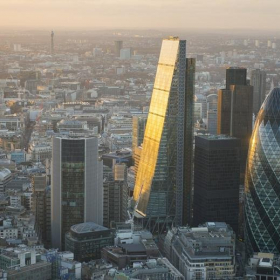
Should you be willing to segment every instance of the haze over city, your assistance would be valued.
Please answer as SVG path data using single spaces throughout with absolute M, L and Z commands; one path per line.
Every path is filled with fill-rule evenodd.
M 262 0 L 201 0 L 38 0 L 0 0 L 0 7 L 1 14 L 0 23 L 0 28 L 7 27 L 11 28 L 48 29 L 89 29 L 144 28 L 153 29 L 157 28 L 196 29 L 229 29 L 278 30 L 279 26 L 275 20 L 279 14 L 280 4 L 279 0 L 270 0 L 266 1 Z

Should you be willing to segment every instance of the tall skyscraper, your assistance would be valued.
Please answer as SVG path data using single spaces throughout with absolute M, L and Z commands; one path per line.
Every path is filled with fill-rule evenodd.
M 115 41 L 115 53 L 116 57 L 120 57 L 120 52 L 123 47 L 123 41 Z
M 237 234 L 238 228 L 239 196 L 240 155 L 240 140 L 229 136 L 219 135 L 212 135 L 210 136 L 196 136 L 195 141 L 194 172 L 194 225 L 199 225 L 208 221 L 225 222 L 229 224 Z
M 249 144 L 252 131 L 253 109 L 253 86 L 247 85 L 246 74 L 247 69 L 241 68 L 228 68 L 226 74 L 227 79 L 226 84 L 226 89 L 222 89 L 218 91 L 218 121 L 217 134 L 224 134 L 239 138 L 241 141 L 241 150 L 240 173 L 241 183 L 243 185 Z
M 51 44 L 50 48 L 51 54 L 54 54 L 54 33 L 55 32 L 51 31 Z
M 194 84 L 195 59 L 190 59 L 186 60 L 186 41 L 180 40 L 176 37 L 171 37 L 163 41 L 152 96 L 145 132 L 142 151 L 138 168 L 134 192 L 134 199 L 136 207 L 136 213 L 138 217 L 145 218 L 146 226 L 155 231 L 161 231 L 165 225 L 174 221 L 180 226 L 186 218 L 185 213 L 188 209 L 192 209 L 190 205 L 184 206 L 188 199 L 190 200 L 191 195 L 186 195 L 192 190 L 187 181 L 191 181 L 191 166 L 186 166 L 192 162 L 192 125 L 192 108 Z M 191 147 L 184 147 L 189 144 Z
M 280 253 L 280 174 L 280 88 L 275 88 L 269 94 L 259 112 L 251 139 L 246 172 L 245 185 L 245 235 L 247 248 L 249 252 L 265 252 Z
M 185 100 L 184 111 L 185 109 L 184 120 L 184 141 L 183 139 L 184 147 L 184 163 L 183 168 L 184 172 L 183 179 L 183 208 L 182 217 L 177 213 L 177 224 L 181 225 L 192 224 L 192 197 L 193 175 L 193 134 L 194 124 L 193 113 L 194 115 L 193 108 L 194 104 L 193 103 L 195 93 L 195 89 L 194 85 L 195 81 L 195 70 L 196 60 L 193 58 L 186 58 L 186 69 Z M 177 192 L 177 200 L 179 200 L 180 192 Z M 178 210 L 180 214 L 180 205 L 177 206 Z M 176 144 L 181 146 L 181 143 Z M 178 128 L 179 132 L 180 134 L 180 128 Z M 178 139 L 182 139 L 179 136 Z M 182 222 L 180 223 L 181 218 Z M 177 163 L 180 164 L 180 162 Z
M 254 88 L 253 99 L 253 111 L 256 117 L 264 100 L 266 95 L 266 72 L 259 69 L 254 69 L 256 70 L 252 70 L 251 75 L 250 83 L 253 87 Z
M 226 70 L 226 89 L 230 89 L 230 86 L 233 85 L 247 85 L 247 70 L 246 68 L 236 67 L 231 67 L 227 69 Z
M 70 230 L 71 226 L 79 223 L 88 222 L 94 222 L 100 225 L 103 223 L 103 164 L 98 158 L 98 139 L 94 137 L 84 138 L 62 137 L 54 137 L 52 144 L 53 148 L 52 155 L 52 209 L 51 213 L 52 217 L 52 247 L 64 249 L 65 233 Z

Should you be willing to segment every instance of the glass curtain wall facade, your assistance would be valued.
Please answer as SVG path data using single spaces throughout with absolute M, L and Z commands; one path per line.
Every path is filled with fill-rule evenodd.
M 52 247 L 64 250 L 65 237 L 65 233 L 69 231 L 71 226 L 77 224 L 89 221 L 97 223 L 102 225 L 103 221 L 103 164 L 98 158 L 98 139 L 93 137 L 86 138 L 54 137 L 53 142 L 52 170 L 51 215 L 51 223 Z
M 254 130 L 251 138 L 248 156 L 245 183 L 245 234 L 247 249 L 248 253 L 255 252 L 267 252 L 280 253 L 280 88 L 275 88 L 270 93 L 264 102 L 258 114 L 255 124 Z
M 69 231 L 70 227 L 74 224 L 77 224 L 83 222 L 84 212 L 85 202 L 84 204 L 85 186 L 85 140 L 80 140 L 70 141 L 66 139 L 62 139 L 62 148 L 61 180 L 62 190 L 61 194 L 62 198 L 62 202 L 61 206 L 62 208 L 62 244 L 64 244 L 64 239 L 65 233 Z
M 155 224 L 165 224 L 173 222 L 176 215 L 176 222 L 182 225 L 183 215 L 184 194 L 185 152 L 185 126 L 189 126 L 192 121 L 186 122 L 187 115 L 185 102 L 189 102 L 192 107 L 192 99 L 190 96 L 186 100 L 186 42 L 173 37 L 163 41 L 151 101 L 145 132 L 142 150 L 137 173 L 134 194 L 134 200 L 136 204 L 136 212 L 140 217 L 155 218 Z M 195 62 L 193 59 L 189 64 L 190 72 L 194 73 Z M 193 78 L 190 86 L 191 94 L 193 94 Z M 188 131 L 192 136 L 192 127 Z M 192 111 L 187 113 L 192 115 Z
M 176 150 L 174 148 L 168 151 L 168 147 L 170 140 L 176 136 L 176 132 L 168 133 L 170 128 L 175 129 L 173 116 L 167 117 L 175 109 L 172 103 L 177 102 L 170 96 L 175 87 L 174 82 L 172 90 L 172 82 L 176 64 L 180 42 L 178 38 L 168 40 L 164 40 L 162 45 L 152 97 L 145 132 L 142 151 L 138 169 L 134 191 L 134 199 L 136 203 L 136 212 L 143 216 L 167 216 L 171 202 L 174 198 L 175 176 L 168 176 L 173 169 L 169 170 L 168 161 L 173 161 L 173 167 L 175 167 L 174 154 Z M 173 141 L 173 148 L 176 144 Z M 151 192 L 152 186 L 154 190 Z

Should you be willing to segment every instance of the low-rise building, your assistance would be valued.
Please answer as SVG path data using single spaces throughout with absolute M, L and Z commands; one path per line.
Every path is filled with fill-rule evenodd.
M 245 268 L 246 272 L 246 279 L 267 280 L 279 280 L 280 278 L 280 258 L 275 255 L 271 253 L 264 253 L 258 252 L 260 253 L 254 253 L 254 254 L 249 260 L 248 266 Z
M 199 279 L 203 280 L 210 279 L 232 279 L 235 275 L 235 235 L 232 229 L 227 224 L 220 222 L 216 223 L 210 222 L 201 227 L 195 228 L 174 228 L 168 231 L 164 244 L 166 255 L 172 264 L 184 275 L 185 279 Z
M 74 253 L 74 260 L 81 262 L 99 259 L 101 258 L 101 248 L 108 246 L 112 246 L 114 243 L 114 238 L 113 231 L 105 227 L 99 225 L 92 222 L 80 223 L 82 224 L 73 225 L 70 230 L 65 236 L 65 249 Z

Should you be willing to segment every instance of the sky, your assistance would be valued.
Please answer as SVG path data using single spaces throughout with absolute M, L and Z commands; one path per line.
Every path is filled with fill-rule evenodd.
M 0 29 L 5 28 L 61 29 L 118 29 L 122 28 L 127 29 L 166 29 L 171 28 L 192 30 L 193 29 L 233 29 L 276 30 L 280 29 L 278 22 L 280 10 L 280 0 L 0 0 Z

